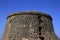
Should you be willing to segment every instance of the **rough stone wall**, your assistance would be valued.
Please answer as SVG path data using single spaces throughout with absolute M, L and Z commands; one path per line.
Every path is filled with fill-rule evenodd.
M 24 15 L 24 13 L 16 15 L 12 14 L 14 15 L 8 17 L 6 26 L 3 36 L 2 40 L 58 40 L 56 39 L 57 37 L 55 35 L 53 28 L 51 17 L 50 19 L 49 16 L 43 14 L 33 13 L 32 11 L 30 15 L 29 11 L 26 15 L 26 12 Z

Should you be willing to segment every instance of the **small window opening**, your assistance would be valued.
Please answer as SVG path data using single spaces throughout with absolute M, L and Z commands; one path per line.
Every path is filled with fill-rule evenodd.
M 42 27 L 39 27 L 39 32 L 41 32 Z
M 39 36 L 41 36 L 41 31 L 42 27 L 39 27 Z
M 42 16 L 38 16 L 38 19 L 42 18 L 40 17 Z
M 44 37 L 40 37 L 41 40 L 44 40 Z
M 12 22 L 10 19 L 10 24 Z
M 41 36 L 41 33 L 39 33 L 39 36 Z
M 43 23 L 44 22 L 40 19 L 39 18 L 39 22 Z

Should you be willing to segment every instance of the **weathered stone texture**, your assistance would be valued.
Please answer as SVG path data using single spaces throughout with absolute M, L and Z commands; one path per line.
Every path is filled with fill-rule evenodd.
M 5 30 L 3 36 L 2 40 L 58 40 L 55 38 L 57 38 L 55 34 L 53 29 L 52 18 L 47 14 L 46 14 L 39 12 L 23 12 L 21 13 L 16 13 L 11 15 L 7 17 L 7 21 Z

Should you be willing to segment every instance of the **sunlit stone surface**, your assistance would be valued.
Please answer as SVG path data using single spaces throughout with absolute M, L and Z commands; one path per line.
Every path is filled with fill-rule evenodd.
M 30 12 L 21 12 L 12 14 L 7 17 L 7 21 L 6 25 L 2 39 L 3 40 L 57 40 L 57 38 L 54 32 L 52 21 L 52 19 L 50 15 L 40 12 L 28 11 Z

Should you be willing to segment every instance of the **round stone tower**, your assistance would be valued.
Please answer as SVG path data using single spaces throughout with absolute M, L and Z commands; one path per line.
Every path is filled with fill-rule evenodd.
M 40 12 L 28 11 L 30 12 L 21 12 L 12 14 L 7 17 L 7 21 L 5 30 L 3 36 L 2 40 L 57 40 L 57 38 L 54 32 L 52 21 L 52 19 L 50 15 Z

